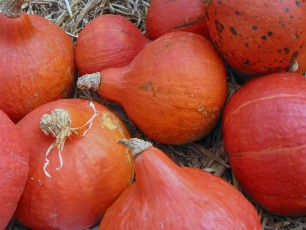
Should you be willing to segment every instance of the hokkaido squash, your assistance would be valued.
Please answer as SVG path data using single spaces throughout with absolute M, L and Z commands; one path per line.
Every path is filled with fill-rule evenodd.
M 153 40 L 167 33 L 177 31 L 184 31 L 196 33 L 209 38 L 208 28 L 207 28 L 205 12 L 205 6 L 202 0 L 178 0 L 174 1 L 164 0 L 152 0 L 148 9 L 146 17 L 146 34 L 149 38 Z
M 69 96 L 72 89 L 75 74 L 74 53 L 74 47 L 72 41 L 66 33 L 58 26 L 42 17 L 23 13 L 21 7 L 24 1 L 22 0 L 2 0 L 2 7 L 0 15 L 0 51 L 1 55 L 0 62 L 0 95 L 0 108 L 15 122 L 19 121 L 22 117 L 34 109 L 45 103 Z
M 17 124 L 24 141 L 30 148 L 30 161 L 29 174 L 25 189 L 18 205 L 15 216 L 22 224 L 33 229 L 86 229 L 96 224 L 100 220 L 107 208 L 111 205 L 124 189 L 130 185 L 134 172 L 134 162 L 131 153 L 117 143 L 118 138 L 130 137 L 124 125 L 112 112 L 102 105 L 85 100 L 77 99 L 62 99 L 39 107 L 27 115 Z
M 164 152 L 139 139 L 131 139 L 127 140 L 119 140 L 130 147 L 135 155 L 136 175 L 136 183 L 124 191 L 120 196 L 106 212 L 99 227 L 100 230 L 105 230 L 112 229 L 121 230 L 147 229 L 145 230 L 163 229 L 167 230 L 204 229 L 210 230 L 217 229 L 239 229 L 243 230 L 248 229 L 261 229 L 259 217 L 254 207 L 236 188 L 221 178 L 208 173 L 200 169 L 183 167 L 180 167 L 170 160 Z
M 106 14 L 97 17 L 90 21 L 81 31 L 77 40 L 76 47 L 76 64 L 78 69 L 81 74 L 86 74 L 93 73 L 104 70 L 104 69 L 114 67 L 121 67 L 127 65 L 145 45 L 150 42 L 133 23 L 123 16 L 118 15 Z
M 183 144 L 197 140 L 209 133 L 218 121 L 227 96 L 227 86 L 225 65 L 209 41 L 200 35 L 187 32 L 171 32 L 149 43 L 127 66 L 120 68 L 112 68 L 93 74 L 85 75 L 78 79 L 78 88 L 95 90 L 103 97 L 114 101 L 122 105 L 133 122 L 147 135 L 152 139 L 159 142 L 169 144 Z
M 242 0 L 211 0 L 207 1 L 207 23 L 209 30 L 210 36 L 215 46 L 227 62 L 238 72 L 257 75 L 268 73 L 284 71 L 291 68 L 294 60 L 305 46 L 306 42 L 306 1 L 284 1 L 258 0 L 254 1 Z
M 274 214 L 287 216 L 302 215 L 306 214 L 306 105 L 306 77 L 300 74 L 294 73 L 277 73 L 268 75 L 249 81 L 236 92 L 229 101 L 224 111 L 223 118 L 223 130 L 225 146 L 228 154 L 231 167 L 237 179 L 241 186 L 250 196 L 267 210 Z
M 6 225 L 8 224 L 14 213 L 24 188 L 26 181 L 28 173 L 28 162 L 29 154 L 26 145 L 23 141 L 19 132 L 16 126 L 0 108 L 0 126 L 1 130 L 0 135 L 0 173 L 1 177 L 0 182 L 0 229 L 5 229 Z

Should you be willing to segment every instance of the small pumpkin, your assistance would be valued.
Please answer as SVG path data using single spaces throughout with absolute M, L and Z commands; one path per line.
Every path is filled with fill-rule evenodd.
M 21 11 L 21 7 L 24 2 L 23 0 L 2 0 L 2 7 L 0 11 L 0 53 L 4 58 L 0 58 L 0 95 L 0 108 L 4 110 L 14 122 L 18 121 L 25 115 L 34 109 L 45 103 L 69 96 L 72 89 L 75 74 L 74 51 L 73 43 L 69 36 L 57 25 L 40 16 L 27 14 Z
M 218 121 L 227 96 L 227 86 L 225 65 L 209 41 L 200 35 L 187 32 L 171 32 L 155 40 L 148 45 L 125 67 L 108 69 L 94 74 L 86 75 L 78 79 L 78 87 L 82 89 L 92 89 L 98 92 L 102 97 L 115 101 L 122 105 L 133 122 L 147 135 L 152 139 L 159 142 L 169 144 L 183 144 L 197 140 L 209 133 Z
M 123 229 L 127 230 L 142 229 L 150 230 L 157 229 L 173 230 L 198 229 L 205 229 L 209 230 L 218 229 L 261 229 L 259 217 L 254 207 L 236 188 L 224 180 L 200 169 L 194 168 L 180 167 L 168 158 L 167 155 L 147 142 L 135 138 L 128 140 L 120 140 L 120 142 L 128 146 L 136 156 L 135 158 L 136 172 L 136 183 L 126 189 L 107 211 L 104 216 L 99 227 L 100 230 L 116 229 L 119 230 Z
M 98 16 L 89 22 L 81 31 L 77 40 L 75 52 L 76 64 L 78 69 L 81 74 L 88 74 L 103 70 L 107 68 L 116 67 L 121 67 L 127 65 L 145 45 L 150 42 L 133 23 L 123 16 L 117 15 L 108 14 L 104 15 Z
M 0 108 L 0 125 L 1 129 L 0 136 L 0 173 L 1 177 L 0 182 L 0 229 L 5 229 L 6 225 L 8 224 L 14 213 L 18 202 L 24 189 L 28 173 L 28 165 L 29 155 L 26 143 L 24 143 L 20 134 L 16 126 L 4 112 Z
M 306 1 L 281 1 L 259 0 L 254 1 L 242 0 L 210 0 L 205 3 L 207 3 L 207 23 L 209 30 L 210 36 L 215 46 L 227 62 L 238 72 L 245 74 L 250 74 L 256 76 L 268 73 L 284 71 L 291 68 L 294 60 L 301 52 L 306 43 L 306 31 L 305 27 L 306 21 Z M 248 76 L 247 80 L 252 77 Z
M 200 0 L 178 0 L 174 1 L 164 0 L 152 0 L 148 9 L 146 17 L 146 34 L 149 38 L 153 40 L 167 33 L 177 31 L 184 31 L 196 33 L 209 38 L 208 28 L 206 22 L 205 7 L 204 3 Z
M 30 153 L 30 166 L 26 186 L 16 211 L 16 218 L 24 225 L 33 229 L 86 229 L 96 224 L 102 217 L 107 208 L 111 205 L 124 189 L 130 185 L 134 172 L 134 162 L 131 153 L 122 146 L 118 146 L 117 142 L 118 138 L 126 138 L 130 136 L 124 125 L 118 117 L 105 107 L 99 104 L 85 100 L 77 99 L 64 99 L 51 102 L 37 108 L 27 115 L 17 124 L 24 142 L 28 144 Z
M 223 115 L 223 127 L 224 143 L 228 154 L 231 167 L 237 179 L 241 186 L 250 196 L 267 210 L 274 214 L 286 216 L 302 215 L 306 214 L 306 138 L 306 77 L 300 74 L 294 73 L 273 73 L 275 74 L 266 75 L 250 81 L 240 88 L 231 98 L 225 108 Z

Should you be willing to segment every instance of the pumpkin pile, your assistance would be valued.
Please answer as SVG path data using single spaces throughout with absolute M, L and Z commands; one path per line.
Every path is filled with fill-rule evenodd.
M 62 28 L 42 16 L 25 13 L 22 9 L 25 0 L 3 0 L 0 6 L 0 127 L 1 171 L 0 190 L 0 229 L 10 229 L 9 220 L 14 219 L 29 229 L 88 229 L 94 227 L 101 229 L 263 229 L 261 216 L 258 212 L 258 205 L 271 215 L 300 217 L 306 215 L 306 30 L 306 2 L 302 1 L 192 0 L 151 0 L 145 19 L 146 29 L 144 33 L 125 15 L 102 13 L 93 18 L 80 30 L 74 41 Z M 219 177 L 202 168 L 181 166 L 172 160 L 160 146 L 201 146 L 202 140 L 216 131 L 219 126 L 232 176 Z M 126 121 L 108 103 L 115 103 L 126 115 Z M 138 135 L 128 127 L 131 122 L 143 135 Z M 239 83 L 239 88 L 233 91 L 230 84 L 233 79 Z M 95 97 L 80 97 L 82 91 L 86 96 L 95 93 Z M 236 180 L 240 186 L 231 185 Z

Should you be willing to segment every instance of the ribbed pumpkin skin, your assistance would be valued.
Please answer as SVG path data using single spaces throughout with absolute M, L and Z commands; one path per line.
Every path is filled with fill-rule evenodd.
M 135 159 L 136 169 L 136 183 L 124 191 L 111 207 L 107 211 L 99 227 L 99 230 L 127 230 L 142 229 L 151 230 L 160 229 L 171 230 L 175 229 L 180 230 L 207 230 L 222 229 L 226 230 L 239 229 L 243 230 L 248 229 L 260 230 L 261 226 L 259 218 L 255 209 L 243 195 L 234 187 L 222 179 L 199 169 L 191 168 L 181 168 L 174 163 L 162 152 L 158 149 L 152 147 L 139 154 Z
M 97 72 L 112 67 L 121 67 L 127 65 L 149 41 L 133 23 L 123 16 L 108 14 L 99 16 L 90 21 L 81 31 L 77 40 L 76 47 L 76 64 L 81 74 L 88 74 Z
M 209 37 L 208 30 L 206 22 L 205 9 L 204 3 L 200 0 L 178 0 L 174 1 L 164 0 L 153 0 L 149 6 L 146 18 L 146 33 L 149 38 L 153 40 L 167 33 L 177 31 L 184 31 L 191 32 L 199 34 L 208 38 Z
M 29 155 L 27 147 L 26 147 L 16 126 L 0 108 L 0 130 L 1 128 L 0 137 L 0 173 L 1 177 L 0 182 L 0 229 L 4 229 L 9 222 L 13 215 L 17 206 L 18 200 L 19 200 L 25 185 L 28 173 L 28 161 Z
M 306 215 L 306 209 L 306 123 L 306 78 L 300 74 L 286 73 L 279 73 L 265 76 L 251 81 L 246 84 L 235 93 L 226 106 L 223 116 L 223 125 L 224 141 L 232 169 L 238 181 L 244 190 L 266 209 L 274 214 L 290 216 L 295 215 Z
M 152 139 L 159 142 L 169 144 L 184 144 L 201 138 L 210 132 L 217 122 L 219 118 L 225 102 L 227 93 L 226 70 L 223 62 L 209 41 L 200 35 L 186 32 L 173 32 L 163 36 L 152 42 L 143 49 L 126 68 L 108 69 L 101 72 L 101 83 L 98 92 L 101 96 L 120 103 L 124 108 L 131 119 L 142 131 Z
M 0 54 L 6 58 L 0 58 L 0 91 L 1 95 L 0 100 L 0 108 L 4 110 L 15 123 L 28 113 L 42 104 L 62 98 L 67 97 L 71 92 L 75 74 L 74 53 L 74 49 L 72 41 L 66 33 L 59 27 L 46 19 L 39 16 L 23 14 L 19 17 L 13 18 L 9 18 L 0 13 Z
M 57 148 L 52 149 L 48 157 L 50 163 L 46 168 L 51 177 L 45 175 L 43 168 L 46 161 L 45 156 L 47 150 L 55 138 L 51 135 L 47 136 L 39 129 L 39 122 L 43 114 L 49 113 L 56 108 L 61 108 L 68 112 L 72 121 L 72 127 L 81 127 L 95 114 L 88 101 L 79 99 L 64 99 L 43 105 L 24 117 L 18 124 L 19 129 L 26 143 L 30 146 L 30 167 L 26 187 L 17 208 L 16 217 L 21 223 L 33 229 L 86 229 L 96 224 L 106 210 L 125 188 L 130 185 L 134 172 L 134 163 L 132 155 L 122 146 L 117 144 L 117 139 L 129 137 L 125 126 L 115 115 L 102 105 L 95 103 L 95 107 L 99 114 L 94 118 L 91 129 L 83 136 L 73 135 L 67 138 L 62 153 L 64 166 L 57 171 L 54 169 L 60 166 Z M 79 132 L 84 132 L 87 126 Z
M 234 68 L 242 73 L 257 74 L 269 73 L 282 70 L 289 68 L 291 63 L 305 46 L 306 40 L 306 31 L 305 27 L 306 21 L 306 1 L 300 1 L 256 0 L 254 1 L 242 0 L 211 0 L 207 8 L 207 17 L 210 36 L 216 47 L 228 63 Z

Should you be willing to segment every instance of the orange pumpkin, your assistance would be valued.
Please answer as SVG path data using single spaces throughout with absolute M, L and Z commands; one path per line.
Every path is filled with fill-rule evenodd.
M 99 227 L 100 230 L 116 229 L 117 230 L 133 230 L 137 229 L 156 230 L 154 229 L 177 230 L 194 229 L 211 230 L 215 229 L 232 230 L 234 229 L 241 230 L 249 229 L 260 230 L 261 226 L 259 217 L 255 209 L 249 201 L 233 186 L 219 177 L 210 174 L 200 169 L 183 167 L 181 168 L 168 158 L 166 154 L 148 143 L 138 139 L 132 139 L 119 141 L 129 146 L 135 155 L 136 173 L 136 183 L 124 191 L 120 196 L 106 212 Z
M 184 31 L 196 33 L 209 38 L 208 27 L 207 29 L 205 10 L 205 6 L 202 0 L 178 0 L 174 1 L 164 0 L 152 0 L 148 9 L 146 17 L 146 34 L 149 38 L 153 40 L 167 33 L 177 31 Z
M 223 115 L 223 133 L 225 146 L 228 154 L 231 167 L 238 181 L 243 189 L 256 201 L 266 209 L 274 214 L 287 216 L 300 215 L 306 214 L 306 105 L 306 77 L 296 73 L 274 73 L 254 79 L 248 82 L 237 91 L 231 98 L 225 108 Z
M 284 71 L 291 68 L 294 60 L 301 52 L 306 43 L 306 1 L 294 1 L 258 0 L 254 1 L 244 0 L 208 0 L 207 3 L 207 19 L 210 36 L 216 47 L 227 62 L 236 70 L 245 74 L 253 74 L 255 75 L 274 72 Z
M 1 177 L 0 182 L 0 229 L 5 229 L 6 225 L 8 224 L 14 213 L 18 202 L 24 189 L 28 173 L 28 161 L 29 155 L 26 143 L 22 140 L 22 136 L 16 126 L 0 108 L 0 125 L 1 129 L 0 136 L 0 173 Z
M 84 76 L 78 79 L 78 88 L 96 90 L 103 97 L 117 102 L 122 105 L 133 122 L 147 135 L 152 139 L 159 142 L 169 144 L 183 144 L 197 140 L 208 134 L 217 123 L 226 100 L 227 92 L 226 70 L 223 62 L 209 41 L 200 35 L 187 32 L 171 32 L 153 41 L 142 50 L 129 65 L 121 68 L 111 68 L 98 73 Z
M 81 31 L 77 40 L 75 53 L 76 63 L 77 67 L 81 74 L 89 74 L 109 68 L 114 67 L 121 67 L 127 65 L 145 45 L 150 42 L 133 23 L 123 16 L 118 15 L 106 14 L 97 17 L 90 21 Z
M 100 220 L 107 208 L 111 205 L 124 189 L 130 185 L 134 172 L 134 162 L 131 154 L 124 147 L 117 144 L 117 139 L 130 137 L 123 123 L 110 111 L 102 105 L 85 100 L 77 99 L 63 99 L 43 105 L 34 110 L 26 116 L 17 124 L 24 141 L 29 146 L 30 156 L 29 174 L 24 192 L 20 200 L 15 214 L 17 219 L 23 224 L 33 229 L 87 229 Z
M 34 109 L 45 103 L 69 96 L 72 89 L 75 74 L 74 53 L 74 48 L 72 40 L 69 37 L 61 28 L 43 17 L 23 13 L 20 8 L 24 0 L 2 0 L 2 10 L 0 14 L 0 51 L 1 55 L 0 62 L 0 108 L 4 110 L 14 122 L 18 121 L 25 115 Z

